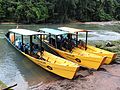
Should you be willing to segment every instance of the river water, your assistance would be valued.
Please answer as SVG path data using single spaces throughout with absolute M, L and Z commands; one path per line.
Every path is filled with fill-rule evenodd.
M 47 83 L 56 81 L 57 80 L 64 79 L 60 77 L 43 69 L 32 62 L 27 58 L 17 51 L 10 45 L 7 42 L 4 37 L 4 32 L 5 34 L 8 30 L 9 29 L 16 28 L 16 25 L 0 25 L 0 80 L 7 84 L 9 86 L 17 83 L 18 85 L 13 89 L 18 90 L 28 90 L 34 88 L 43 83 Z M 70 27 L 86 29 L 92 30 L 94 31 L 90 33 L 89 36 L 88 40 L 106 40 L 104 41 L 111 40 L 120 40 L 120 34 L 119 32 L 120 28 L 120 24 L 116 25 L 108 26 L 110 25 L 105 26 L 97 25 L 86 25 L 74 24 L 70 24 L 68 25 L 19 25 L 19 28 L 23 28 L 33 30 L 37 30 L 41 27 L 45 27 L 56 28 L 60 26 L 70 26 Z M 85 33 L 80 33 L 82 37 L 79 38 L 85 39 L 84 38 Z M 114 32 L 115 31 L 117 32 Z

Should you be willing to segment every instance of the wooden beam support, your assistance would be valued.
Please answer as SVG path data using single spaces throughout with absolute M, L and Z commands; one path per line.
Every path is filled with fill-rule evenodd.
M 41 58 L 42 56 L 42 35 L 40 35 L 40 48 Z
M 23 35 L 21 35 L 22 43 L 23 46 Z
M 88 32 L 86 32 L 86 36 L 85 47 L 85 51 L 87 48 L 87 42 Z
M 76 46 L 78 43 L 78 32 L 76 32 Z
M 30 54 L 33 50 L 32 49 L 32 36 L 30 36 Z
M 57 45 L 58 39 L 56 34 L 55 39 L 55 47 L 58 48 Z

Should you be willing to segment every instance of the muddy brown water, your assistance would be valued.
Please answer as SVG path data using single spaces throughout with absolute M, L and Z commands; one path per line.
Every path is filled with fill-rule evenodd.
M 0 25 L 0 80 L 7 84 L 9 86 L 17 83 L 18 84 L 15 88 L 15 90 L 28 90 L 33 87 L 39 85 L 43 83 L 47 83 L 54 82 L 54 81 L 64 79 L 54 74 L 49 72 L 38 66 L 32 62 L 27 58 L 17 51 L 5 40 L 4 35 L 8 30 L 8 29 L 15 28 L 16 28 L 16 25 L 11 25 L 7 24 L 9 25 Z M 92 25 L 84 25 L 74 24 L 70 24 L 68 25 L 20 25 L 19 28 L 23 28 L 33 30 L 37 30 L 41 27 L 45 27 L 56 28 L 60 26 L 68 26 L 78 28 L 80 28 L 92 30 L 96 31 L 89 34 L 91 35 L 88 37 L 93 39 L 87 39 L 90 40 L 98 40 L 97 37 L 100 39 L 100 35 L 106 37 L 110 35 L 111 36 L 116 36 L 110 39 L 112 40 L 120 40 L 120 36 L 119 33 L 113 31 L 120 28 L 117 27 L 120 27 L 119 25 L 113 27 L 114 26 L 108 26 Z M 82 34 L 80 38 L 84 39 L 84 34 Z M 101 37 L 102 40 L 104 38 L 102 37 Z M 110 38 L 110 37 L 108 38 L 109 40 Z M 118 38 L 115 38 L 116 37 Z

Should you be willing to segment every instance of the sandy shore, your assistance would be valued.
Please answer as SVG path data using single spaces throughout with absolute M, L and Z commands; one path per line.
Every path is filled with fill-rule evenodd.
M 12 22 L 1 22 L 0 24 L 16 24 L 18 23 Z
M 83 78 L 79 77 L 74 80 L 70 80 L 66 79 L 56 81 L 51 83 L 45 84 L 42 83 L 37 86 L 33 88 L 30 89 L 35 90 L 120 90 L 120 64 L 118 63 L 114 63 L 112 64 L 106 65 L 102 65 L 101 69 L 97 71 L 93 71 L 93 74 L 89 74 L 89 75 Z M 107 47 L 103 45 L 104 49 L 108 49 L 117 53 L 118 55 L 117 59 L 115 60 L 119 62 L 120 62 L 120 54 L 119 47 L 120 49 L 119 43 L 120 41 L 113 41 L 112 44 L 113 42 L 115 46 L 111 47 Z
M 84 22 L 74 21 L 70 23 L 81 24 L 91 24 L 104 25 L 111 25 L 120 24 L 120 21 L 109 21 L 97 22 Z M 0 24 L 18 24 L 15 22 L 1 22 Z M 47 24 L 49 24 L 48 22 Z M 22 24 L 22 23 L 21 22 L 21 24 Z
M 80 24 L 91 24 L 104 25 L 111 25 L 120 24 L 120 21 L 109 21 L 107 22 L 87 22 L 81 23 L 83 22 L 77 22 Z
M 37 87 L 32 88 L 32 90 L 120 90 L 120 65 L 118 64 L 114 64 L 112 65 L 106 65 L 102 66 L 103 68 L 107 70 L 108 71 L 94 71 L 92 75 L 86 76 L 88 77 L 82 78 L 79 77 L 75 80 L 70 80 L 66 79 L 57 81 L 52 83 L 46 84 L 42 84 Z

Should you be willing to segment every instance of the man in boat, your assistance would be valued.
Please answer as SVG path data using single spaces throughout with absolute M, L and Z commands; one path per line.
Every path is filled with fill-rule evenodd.
M 34 54 L 37 54 L 39 47 L 38 49 L 38 44 L 32 43 L 32 49 Z
M 62 35 L 61 34 L 58 38 L 57 45 L 59 50 L 60 48 L 62 51 L 62 46 L 65 46 L 63 45 L 64 43 L 64 39 Z
M 79 40 L 78 43 L 77 47 L 81 48 L 79 49 L 84 49 L 86 46 L 84 42 L 85 41 Z
M 27 44 L 23 44 L 23 51 L 27 54 L 31 53 L 29 52 L 30 50 L 30 46 L 28 42 Z
M 19 37 L 15 42 L 15 46 L 19 48 L 18 49 L 22 50 L 23 51 L 22 43 Z
M 71 52 L 72 50 L 75 46 L 75 44 L 72 39 L 72 34 L 67 34 L 67 41 L 66 39 L 67 43 L 67 47 L 68 45 L 67 49 Z

